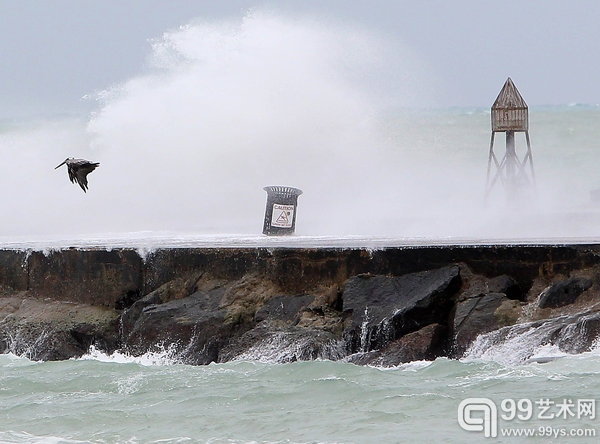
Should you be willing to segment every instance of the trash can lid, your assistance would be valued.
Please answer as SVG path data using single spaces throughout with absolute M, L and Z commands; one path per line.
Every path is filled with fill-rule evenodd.
M 267 186 L 263 188 L 269 195 L 276 195 L 284 197 L 299 196 L 304 192 L 297 188 L 285 186 Z

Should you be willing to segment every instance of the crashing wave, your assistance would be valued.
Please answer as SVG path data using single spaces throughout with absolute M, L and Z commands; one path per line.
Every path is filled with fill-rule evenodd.
M 132 355 L 126 352 L 118 351 L 108 354 L 92 345 L 87 353 L 77 360 L 92 360 L 102 362 L 120 363 L 124 364 L 129 363 L 133 363 L 145 366 L 161 366 L 172 365 L 181 363 L 181 359 L 174 343 L 167 346 L 161 345 L 154 351 L 149 351 L 141 355 L 137 356 Z
M 346 354 L 344 344 L 339 341 L 330 340 L 324 341 L 317 341 L 309 336 L 305 337 L 298 337 L 298 335 L 291 332 L 283 331 L 278 331 L 254 345 L 247 350 L 237 355 L 233 360 L 240 361 L 257 361 L 267 363 L 285 363 L 298 361 L 321 360 L 341 360 Z
M 478 336 L 465 353 L 463 359 L 470 360 L 478 359 L 493 361 L 506 364 L 516 364 L 528 362 L 547 362 L 568 355 L 583 353 L 596 349 L 600 343 L 600 311 L 591 314 L 583 313 L 575 315 L 567 315 L 541 321 L 535 321 L 506 327 Z

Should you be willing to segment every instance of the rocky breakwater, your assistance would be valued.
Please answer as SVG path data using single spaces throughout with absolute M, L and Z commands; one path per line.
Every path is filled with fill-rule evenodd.
M 47 252 L 0 250 L 0 350 L 43 360 L 65 359 L 85 354 L 91 345 L 110 353 L 118 350 L 135 355 L 167 348 L 180 363 L 203 364 L 240 359 L 261 359 L 279 362 L 315 359 L 343 359 L 353 363 L 387 366 L 440 356 L 459 357 L 474 346 L 482 347 L 481 338 L 487 338 L 486 347 L 504 340 L 520 328 L 540 333 L 540 343 L 554 343 L 567 352 L 581 352 L 596 345 L 600 327 L 600 245 L 525 246 L 506 246 L 389 248 L 372 251 L 364 249 L 292 249 L 288 248 L 160 249 L 143 257 L 132 249 L 71 249 Z M 523 352 L 522 361 L 530 358 L 531 352 Z

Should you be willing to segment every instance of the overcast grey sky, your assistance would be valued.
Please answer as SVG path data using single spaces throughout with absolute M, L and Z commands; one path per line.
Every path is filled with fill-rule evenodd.
M 423 63 L 437 81 L 430 97 L 423 100 L 423 106 L 490 106 L 506 78 L 511 76 L 529 105 L 580 103 L 600 104 L 600 3 L 596 0 L 514 0 L 496 1 L 474 0 L 365 0 L 291 0 L 287 1 L 203 0 L 52 0 L 0 0 L 0 118 L 7 119 L 35 115 L 82 112 L 93 105 L 81 98 L 144 72 L 151 49 L 149 41 L 160 37 L 164 32 L 198 19 L 205 21 L 243 17 L 250 8 L 265 9 L 290 16 L 314 16 L 329 20 L 357 23 L 380 34 L 392 44 L 406 45 Z

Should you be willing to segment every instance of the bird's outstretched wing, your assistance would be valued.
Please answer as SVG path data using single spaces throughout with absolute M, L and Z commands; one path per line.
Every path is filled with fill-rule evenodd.
M 92 162 L 82 159 L 73 159 L 68 165 L 68 170 L 69 178 L 73 183 L 77 182 L 84 192 L 86 192 L 88 187 L 87 175 L 93 171 L 100 165 L 96 162 Z

